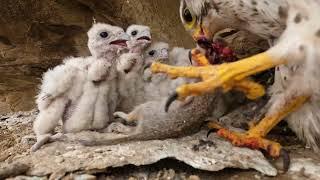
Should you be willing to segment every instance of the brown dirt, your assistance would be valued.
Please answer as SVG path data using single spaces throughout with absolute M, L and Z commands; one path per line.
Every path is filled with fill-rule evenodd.
M 25 123 L 21 122 L 13 126 L 5 126 L 2 122 L 0 128 L 1 129 L 0 134 L 0 140 L 1 138 L 0 145 L 0 162 L 3 161 L 7 161 L 9 162 L 16 157 L 29 151 L 29 150 L 31 146 L 30 144 L 20 143 L 22 139 L 22 137 L 32 134 L 32 123 Z

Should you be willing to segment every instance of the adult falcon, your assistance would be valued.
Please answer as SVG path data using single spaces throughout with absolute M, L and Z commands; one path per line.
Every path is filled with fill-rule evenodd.
M 199 46 L 205 48 L 207 57 L 210 53 L 212 37 L 217 32 L 226 28 L 231 28 L 248 31 L 268 40 L 275 44 L 267 51 L 239 61 L 217 65 L 211 65 L 205 61 L 210 61 L 193 49 L 192 53 L 193 57 L 206 66 L 188 67 L 175 67 L 156 63 L 152 65 L 153 72 L 167 73 L 172 77 L 202 78 L 201 82 L 183 85 L 177 88 L 175 92 L 168 100 L 168 105 L 176 99 L 182 100 L 191 95 L 198 96 L 219 89 L 226 91 L 234 88 L 244 92 L 251 99 L 257 98 L 264 94 L 263 88 L 246 77 L 274 67 L 277 69 L 275 83 L 272 88 L 271 106 L 263 119 L 255 126 L 244 133 L 233 132 L 223 128 L 219 129 L 218 134 L 231 141 L 234 145 L 266 150 L 272 157 L 279 157 L 284 151 L 280 144 L 263 138 L 283 119 L 287 118 L 289 125 L 300 139 L 319 153 L 320 135 L 320 0 L 181 0 L 180 9 L 181 20 Z

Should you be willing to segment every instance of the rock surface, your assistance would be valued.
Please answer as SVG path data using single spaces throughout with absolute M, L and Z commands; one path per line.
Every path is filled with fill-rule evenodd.
M 182 162 L 196 169 L 205 170 L 202 174 L 198 172 L 199 176 L 204 176 L 205 172 L 212 171 L 220 171 L 226 168 L 255 169 L 263 174 L 256 173 L 247 170 L 251 175 L 243 175 L 243 177 L 263 176 L 262 174 L 273 176 L 277 175 L 276 164 L 273 165 L 258 151 L 235 147 L 213 134 L 211 134 L 207 139 L 205 130 L 193 135 L 176 139 L 130 142 L 130 143 L 107 146 L 85 147 L 79 144 L 74 143 L 56 142 L 48 144 L 35 153 L 31 153 L 29 149 L 33 143 L 31 125 L 37 114 L 36 110 L 29 112 L 18 112 L 0 116 L 0 122 L 1 132 L 0 136 L 1 142 L 0 156 L 2 163 L 0 163 L 0 177 L 5 177 L 15 171 L 15 175 L 22 175 L 42 177 L 59 178 L 65 177 L 80 178 L 84 177 L 89 178 L 94 178 L 91 174 L 95 175 L 104 174 L 114 168 L 129 165 L 132 171 L 132 165 L 137 166 L 147 165 L 156 163 L 165 159 L 174 159 L 175 162 Z M 295 178 L 307 177 L 311 179 L 315 179 L 319 178 L 320 159 L 317 155 L 304 148 L 294 141 L 287 148 L 291 150 L 292 162 L 289 172 L 284 176 Z M 182 174 L 173 170 L 166 171 L 165 176 L 172 177 L 182 176 Z M 138 171 L 139 177 L 147 174 L 151 170 L 146 169 L 141 172 Z M 21 180 L 28 177 L 20 176 Z M 171 167 L 168 163 L 164 167 Z M 233 117 L 236 112 L 232 112 Z M 279 177 L 284 177 L 278 173 Z M 209 175 L 209 177 L 213 176 L 214 174 Z
M 272 176 L 276 175 L 276 171 L 259 151 L 255 151 L 244 148 L 234 147 L 229 143 L 215 136 L 210 136 L 210 138 L 206 138 L 206 132 L 201 132 L 194 135 L 178 139 L 159 140 L 135 142 L 110 146 L 85 147 L 78 144 L 69 144 L 62 142 L 56 142 L 46 145 L 41 149 L 34 153 L 30 153 L 29 149 L 25 149 L 26 151 L 22 154 L 15 154 L 15 157 L 9 158 L 11 162 L 23 164 L 27 164 L 30 168 L 26 173 L 27 175 L 38 176 L 44 176 L 63 172 L 63 174 L 78 171 L 103 170 L 109 167 L 117 167 L 132 164 L 137 166 L 151 164 L 166 158 L 173 158 L 186 163 L 195 168 L 211 171 L 218 171 L 225 168 L 230 167 L 245 169 L 253 168 L 265 174 Z M 0 118 L 3 119 L 0 124 L 4 128 L 13 129 L 21 125 L 30 126 L 36 116 L 37 112 L 33 111 L 28 113 L 9 114 Z M 32 144 L 28 142 L 22 137 L 16 141 L 23 140 L 24 143 L 18 142 L 15 146 Z
M 59 172 L 63 172 L 67 173 L 82 170 L 91 170 L 95 169 L 102 170 L 111 167 L 117 167 L 132 164 L 137 166 L 151 164 L 166 158 L 173 158 L 186 163 L 195 168 L 210 171 L 218 171 L 228 167 L 247 169 L 252 168 L 257 170 L 264 174 L 271 176 L 276 176 L 276 171 L 260 152 L 242 148 L 234 147 L 229 143 L 220 139 L 215 136 L 211 136 L 210 138 L 206 139 L 206 132 L 202 132 L 198 134 L 179 139 L 158 140 L 138 142 L 109 146 L 87 147 L 59 142 L 52 143 L 39 151 L 17 161 L 24 163 L 30 163 L 31 168 L 27 171 L 27 175 L 39 176 L 43 176 Z

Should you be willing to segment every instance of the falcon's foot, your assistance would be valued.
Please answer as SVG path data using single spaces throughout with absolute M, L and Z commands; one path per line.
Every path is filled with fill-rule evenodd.
M 271 56 L 266 53 L 262 53 L 249 58 L 245 59 L 235 62 L 218 65 L 207 65 L 203 57 L 198 54 L 194 54 L 194 52 L 192 52 L 193 57 L 197 57 L 199 62 L 205 66 L 189 67 L 176 67 L 168 65 L 157 63 L 153 63 L 151 67 L 153 73 L 164 73 L 168 74 L 172 78 L 182 77 L 195 78 L 199 78 L 203 81 L 197 83 L 191 84 L 186 84 L 178 87 L 172 97 L 175 97 L 177 99 L 182 100 L 191 95 L 196 96 L 211 92 L 221 87 L 223 91 L 227 91 L 233 89 L 239 90 L 245 93 L 248 98 L 253 99 L 260 97 L 265 93 L 263 86 L 248 79 L 246 77 L 259 72 L 273 67 L 284 62 L 280 60 L 274 60 Z M 171 102 L 172 102 L 176 99 L 170 98 Z M 202 58 L 201 60 L 198 58 Z
M 260 85 L 260 84 L 253 81 L 248 78 L 247 78 L 245 79 L 244 79 L 235 83 L 233 87 L 233 89 L 237 90 L 244 93 L 247 98 L 252 100 L 256 99 L 265 95 L 265 91 L 264 86 Z
M 264 95 L 265 94 L 265 90 L 263 86 L 257 83 L 256 83 L 248 78 L 245 79 L 234 83 L 234 87 L 233 88 L 244 93 L 248 99 L 256 99 Z M 192 60 L 196 62 L 197 65 L 202 66 L 206 66 L 210 65 L 210 63 L 208 59 L 206 58 L 204 54 L 200 53 L 200 51 L 196 49 L 193 49 L 191 52 Z M 225 91 L 227 90 L 226 88 Z
M 244 133 L 232 132 L 220 126 L 217 126 L 213 123 L 209 123 L 209 128 L 214 129 L 218 129 L 218 135 L 227 139 L 233 144 L 240 147 L 246 147 L 254 149 L 260 149 L 264 150 L 272 157 L 276 157 L 283 156 L 284 168 L 285 172 L 289 168 L 290 160 L 288 154 L 281 146 L 279 143 L 268 140 L 264 138 L 271 130 L 274 127 L 285 117 L 292 112 L 293 112 L 303 105 L 305 101 L 310 97 L 308 96 L 294 96 L 284 104 L 284 106 L 279 107 L 275 112 L 269 113 L 256 125 L 252 127 L 248 131 Z
M 233 145 L 241 147 L 247 147 L 253 149 L 261 149 L 266 151 L 271 157 L 275 158 L 282 157 L 283 159 L 283 170 L 284 172 L 288 171 L 290 164 L 290 158 L 288 152 L 282 148 L 280 144 L 276 142 L 257 136 L 254 136 L 249 133 L 243 133 L 233 132 L 223 128 L 218 130 L 217 134 L 222 137 L 228 139 Z
M 241 147 L 247 147 L 253 149 L 260 149 L 264 150 L 272 157 L 278 157 L 280 156 L 281 146 L 279 143 L 271 141 L 261 137 L 252 135 L 248 133 L 243 133 L 233 132 L 223 128 L 217 131 L 217 134 L 222 137 L 228 139 L 233 145 Z
M 290 163 L 290 158 L 288 152 L 283 149 L 279 143 L 263 138 L 258 134 L 250 134 L 250 131 L 246 132 L 234 132 L 224 128 L 220 125 L 214 122 L 210 122 L 209 121 L 208 126 L 210 130 L 207 135 L 208 136 L 213 132 L 217 132 L 217 135 L 224 138 L 228 140 L 234 145 L 240 147 L 247 147 L 253 149 L 265 150 L 269 155 L 273 158 L 283 157 L 283 169 L 285 172 L 288 170 Z

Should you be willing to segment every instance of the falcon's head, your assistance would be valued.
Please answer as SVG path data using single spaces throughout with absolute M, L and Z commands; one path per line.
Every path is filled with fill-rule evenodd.
M 90 51 L 92 55 L 97 57 L 102 56 L 109 53 L 117 53 L 128 48 L 126 43 L 129 39 L 129 36 L 125 33 L 123 29 L 119 27 L 110 25 L 109 24 L 99 23 L 95 23 L 88 32 L 88 46 Z
M 217 39 L 213 40 L 213 36 L 218 32 L 228 27 L 229 23 L 236 23 L 234 22 L 230 22 L 230 17 L 229 19 L 223 18 L 226 12 L 222 12 L 218 3 L 214 2 L 214 0 L 181 0 L 180 5 L 180 14 L 181 20 L 185 28 L 191 35 L 199 47 L 201 47 L 203 52 L 209 60 L 211 64 L 218 64 L 224 62 L 232 61 L 235 59 L 233 51 L 225 45 L 221 44 L 221 42 Z
M 151 31 L 149 27 L 147 26 L 141 25 L 137 25 L 133 24 L 135 25 L 131 25 L 127 28 L 126 32 L 130 37 L 130 41 L 127 42 L 129 49 L 134 52 L 137 51 L 139 52 L 140 51 L 150 45 L 151 41 Z
M 148 26 L 140 25 L 131 25 L 127 28 L 126 32 L 131 38 L 131 40 L 144 41 L 151 41 L 151 34 L 150 30 L 151 31 L 149 27 Z
M 221 15 L 220 17 L 218 5 L 212 0 L 181 0 L 180 5 L 180 14 L 181 20 L 186 30 L 191 34 L 193 38 L 199 45 L 207 42 L 211 42 L 214 34 L 219 31 L 228 27 Z

